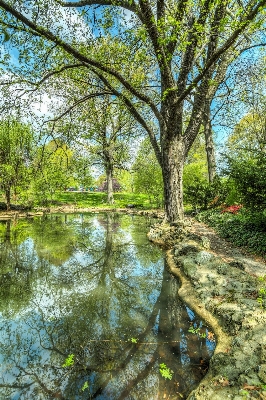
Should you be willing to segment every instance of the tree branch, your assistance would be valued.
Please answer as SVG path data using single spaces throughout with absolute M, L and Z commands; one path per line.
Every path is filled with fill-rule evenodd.
M 56 122 L 67 114 L 77 106 L 80 104 L 81 104 L 92 98 L 107 95 L 111 95 L 114 93 L 105 91 L 105 92 L 94 93 L 83 97 L 76 102 L 61 114 L 57 117 L 46 121 L 44 122 Z
M 74 7 L 76 8 L 95 5 L 117 6 L 126 9 L 135 13 L 138 15 L 139 11 L 138 7 L 134 0 L 133 1 L 117 0 L 80 0 L 82 1 L 73 2 L 69 2 L 57 1 L 58 5 L 59 4 L 63 7 Z
M 252 21 L 258 13 L 260 9 L 266 5 L 266 0 L 261 0 L 252 10 L 252 5 L 250 4 L 251 11 L 247 14 L 244 20 L 239 22 L 239 28 L 235 30 L 232 34 L 226 41 L 209 59 L 206 63 L 202 71 L 192 82 L 180 95 L 176 101 L 176 105 L 180 104 L 187 96 L 187 95 L 191 93 L 195 87 L 202 79 L 213 65 L 219 58 L 223 54 L 227 51 L 240 35 Z
M 68 53 L 88 67 L 94 67 L 98 68 L 102 71 L 116 78 L 131 94 L 135 96 L 140 100 L 147 104 L 151 108 L 155 115 L 158 120 L 160 121 L 162 117 L 159 111 L 156 106 L 148 96 L 140 92 L 131 85 L 120 73 L 96 60 L 90 58 L 81 53 L 69 44 L 65 42 L 50 31 L 49 30 L 37 25 L 4 1 L 0 0 L 0 6 L 6 11 L 22 22 L 42 36 L 56 44 Z
M 148 125 L 144 119 L 138 111 L 132 102 L 124 95 L 116 90 L 103 75 L 96 70 L 94 70 L 94 72 L 105 84 L 113 93 L 113 94 L 122 99 L 123 103 L 124 103 L 131 114 L 140 124 L 146 131 L 148 134 L 153 147 L 155 152 L 155 154 L 160 165 L 162 165 L 162 160 L 161 151 L 158 144 L 157 140 L 153 131 Z

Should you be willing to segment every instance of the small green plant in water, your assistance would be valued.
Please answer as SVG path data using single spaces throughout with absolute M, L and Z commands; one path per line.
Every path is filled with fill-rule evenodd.
M 137 343 L 138 339 L 137 338 L 133 338 L 133 337 L 129 340 L 133 343 Z
M 88 387 L 89 389 L 89 385 L 88 381 L 86 381 L 81 389 L 83 391 L 85 391 Z
M 201 333 L 200 330 L 201 328 L 200 327 L 196 328 L 195 329 L 192 325 L 188 330 L 188 332 L 195 334 L 196 334 L 200 337 L 202 338 L 206 338 L 206 333 Z
M 62 367 L 66 368 L 64 367 L 69 367 L 73 365 L 74 363 L 74 354 L 70 354 L 65 360 L 64 365 L 63 363 Z
M 163 378 L 171 380 L 173 375 L 173 371 L 168 368 L 165 363 L 161 363 L 160 365 L 160 369 L 159 370 Z

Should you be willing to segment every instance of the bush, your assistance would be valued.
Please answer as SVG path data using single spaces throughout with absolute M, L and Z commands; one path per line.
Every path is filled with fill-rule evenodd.
M 223 212 L 219 209 L 204 211 L 197 215 L 198 220 L 206 223 L 211 226 L 223 237 L 227 239 L 237 246 L 244 246 L 251 251 L 262 256 L 266 257 L 266 212 L 250 211 L 244 208 L 238 208 L 238 213 L 233 213 Z
M 194 210 L 201 209 L 206 210 L 206 209 L 215 207 L 222 204 L 225 200 L 228 193 L 227 182 L 222 180 L 217 176 L 212 183 L 209 183 L 205 180 L 194 180 L 192 179 L 191 183 L 184 185 L 184 199 L 186 203 L 190 203 Z
M 227 158 L 228 167 L 226 171 L 229 176 L 234 182 L 236 188 L 240 196 L 241 201 L 245 206 L 254 210 L 262 210 L 266 208 L 266 156 L 264 153 L 260 153 L 252 157 L 232 158 Z

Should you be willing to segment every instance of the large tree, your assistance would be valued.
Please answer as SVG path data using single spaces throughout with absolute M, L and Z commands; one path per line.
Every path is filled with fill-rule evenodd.
M 201 126 L 211 85 L 215 82 L 221 61 L 228 50 L 233 47 L 238 52 L 245 40 L 244 33 L 251 36 L 255 29 L 259 29 L 263 19 L 262 15 L 266 0 L 246 0 L 240 3 L 232 0 L 179 0 L 175 2 L 168 0 L 120 0 L 84 0 L 72 2 L 35 0 L 30 3 L 30 13 L 24 0 L 12 1 L 0 1 L 1 13 L 0 17 L 4 30 L 6 42 L 15 31 L 17 39 L 12 40 L 23 46 L 20 55 L 28 60 L 33 51 L 39 51 L 40 55 L 37 62 L 28 63 L 28 68 L 34 67 L 34 71 L 41 67 L 43 74 L 38 83 L 43 82 L 51 76 L 75 68 L 86 70 L 100 79 L 105 88 L 121 99 L 135 118 L 148 133 L 163 174 L 166 219 L 172 223 L 183 219 L 183 195 L 182 182 L 183 168 L 186 156 L 196 137 Z M 78 9 L 85 24 L 95 30 L 84 40 L 77 27 L 77 21 L 67 16 L 71 9 Z M 140 63 L 144 63 L 150 85 L 135 82 L 135 71 Z M 56 59 L 55 54 L 60 48 L 66 54 Z M 189 123 L 183 124 L 184 116 L 189 113 Z M 149 124 L 151 114 L 157 123 Z M 143 104 L 141 110 L 136 106 L 136 102 Z

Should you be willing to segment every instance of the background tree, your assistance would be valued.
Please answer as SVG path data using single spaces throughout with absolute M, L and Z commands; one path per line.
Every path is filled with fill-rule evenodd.
M 266 145 L 266 132 L 265 105 L 261 104 L 261 109 L 259 113 L 251 112 L 242 118 L 232 134 L 228 138 L 226 145 L 227 150 L 225 156 L 227 165 L 226 172 L 233 185 L 235 196 L 234 201 L 242 203 L 248 207 L 262 210 L 266 208 Z
M 46 145 L 39 147 L 34 162 L 35 167 L 33 181 L 33 188 L 36 199 L 41 203 L 46 204 L 48 199 L 52 200 L 55 192 L 64 190 L 73 183 L 72 172 L 72 161 L 73 153 L 66 144 L 63 143 L 58 140 L 52 140 Z
M 147 138 L 142 141 L 136 159 L 132 167 L 133 173 L 133 182 L 135 191 L 139 193 L 146 193 L 149 197 L 150 204 L 155 202 L 158 207 L 162 206 L 163 198 L 163 183 L 162 172 L 159 164 L 156 158 L 150 142 L 148 138 Z
M 75 127 L 76 134 L 72 132 L 74 143 L 77 137 L 79 142 L 86 150 L 90 156 L 90 162 L 99 169 L 103 169 L 106 175 L 107 199 L 107 204 L 113 204 L 114 200 L 113 195 L 114 190 L 113 185 L 115 169 L 125 169 L 130 156 L 130 146 L 136 136 L 140 134 L 136 129 L 136 125 L 135 121 L 123 106 L 118 101 L 106 96 L 91 100 L 86 106 L 86 110 L 80 109 L 81 113 L 76 122 Z M 89 112 L 87 109 L 89 104 Z
M 30 166 L 32 159 L 32 154 L 34 146 L 34 135 L 30 126 L 20 121 L 13 118 L 0 121 L 0 185 L 5 194 L 7 210 L 10 210 L 11 202 L 11 194 L 17 195 L 17 194 L 21 189 L 29 186 Z
M 94 185 L 94 179 L 92 175 L 91 166 L 91 157 L 87 153 L 83 151 L 83 153 L 77 150 L 73 152 L 73 154 L 71 164 L 71 174 L 74 182 L 70 182 L 71 185 L 86 188 L 88 188 Z

